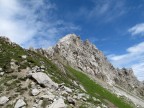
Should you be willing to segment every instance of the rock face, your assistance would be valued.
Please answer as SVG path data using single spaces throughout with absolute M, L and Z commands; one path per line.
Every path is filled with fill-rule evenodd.
M 114 68 L 112 64 L 108 62 L 107 58 L 105 57 L 103 53 L 99 50 L 92 44 L 87 40 L 83 42 L 80 38 L 74 34 L 68 34 L 70 35 L 66 35 L 64 38 L 60 39 L 58 43 L 53 47 L 46 50 L 39 49 L 38 52 L 39 52 L 45 56 L 52 59 L 58 66 L 62 69 L 61 63 L 72 66 L 72 67 L 77 69 L 86 73 L 95 79 L 96 78 L 97 78 L 106 82 L 110 85 L 114 85 L 116 84 L 121 86 L 126 89 L 127 89 L 136 94 L 144 96 L 143 92 L 144 90 L 140 88 L 142 88 L 141 84 L 136 78 L 134 75 L 133 71 L 131 69 L 127 69 L 123 68 L 124 69 L 118 69 Z
M 38 73 L 32 73 L 31 75 L 33 79 L 34 79 L 40 84 L 47 87 L 54 88 L 52 87 L 56 88 L 59 86 L 49 78 L 45 73 L 41 72 L 36 72 Z

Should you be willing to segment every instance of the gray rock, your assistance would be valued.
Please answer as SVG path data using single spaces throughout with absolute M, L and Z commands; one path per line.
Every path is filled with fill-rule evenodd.
M 0 68 L 0 72 L 4 71 L 2 70 L 4 69 Z
M 0 97 L 0 105 L 3 105 L 9 101 L 9 98 L 5 96 L 1 96 L 3 97 Z
M 42 69 L 45 69 L 45 66 L 43 65 L 39 67 Z
M 85 88 L 81 85 L 79 85 L 81 89 L 85 92 L 86 92 Z
M 75 105 L 76 100 L 71 97 L 67 97 L 67 102 L 68 100 L 69 104 L 71 104 Z
M 40 72 L 36 72 L 38 73 L 33 73 L 31 74 L 32 78 L 33 78 L 40 84 L 46 87 L 54 88 L 58 88 L 58 84 L 52 81 L 50 77 L 48 77 L 48 75 L 44 73 Z
M 51 94 L 49 95 L 43 95 L 39 98 L 45 99 L 49 99 L 47 100 L 53 101 L 55 97 L 55 95 Z
M 66 108 L 66 104 L 65 104 L 63 99 L 61 98 L 60 98 L 54 102 L 48 107 L 46 108 Z
M 72 89 L 71 89 L 68 87 L 64 86 L 65 91 L 69 93 L 72 93 Z
M 33 104 L 33 108 L 42 108 L 42 106 L 43 100 L 38 100 L 37 103 L 35 103 Z
M 31 92 L 33 96 L 35 96 L 39 94 L 41 92 L 37 89 L 32 89 L 32 92 Z
M 18 100 L 15 105 L 14 108 L 21 108 L 25 106 L 26 104 L 23 99 L 18 99 Z
M 22 57 L 21 55 L 22 59 L 26 59 L 27 57 L 27 55 L 22 55 Z
M 11 59 L 10 65 L 11 71 L 8 72 L 18 71 L 18 67 L 19 67 L 16 63 L 17 61 L 13 59 Z
M 0 72 L 0 76 L 3 76 L 4 74 L 4 72 Z
M 85 95 L 84 93 L 80 93 L 79 95 L 78 93 L 78 99 L 80 99 L 86 96 Z
M 102 104 L 102 108 L 108 108 L 106 105 Z

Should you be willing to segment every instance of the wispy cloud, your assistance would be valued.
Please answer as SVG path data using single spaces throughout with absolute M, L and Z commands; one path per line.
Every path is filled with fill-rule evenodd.
M 58 37 L 56 36 L 59 36 L 68 31 L 80 30 L 80 27 L 68 22 L 64 22 L 63 20 L 56 18 L 58 17 L 54 14 L 57 9 L 57 5 L 53 4 L 48 0 L 47 1 L 43 0 L 30 0 L 26 1 L 14 0 L 0 0 L 0 24 L 0 35 L 4 36 L 8 36 L 11 40 L 24 46 L 25 47 L 29 47 L 30 45 L 34 47 L 46 47 L 51 45 L 54 44 L 54 43 Z
M 132 68 L 134 70 L 135 74 L 138 78 L 140 80 L 144 80 L 144 69 L 143 71 L 144 67 L 143 69 L 144 63 L 144 49 L 143 51 L 144 47 L 144 42 L 142 42 L 138 44 L 128 48 L 126 51 L 127 51 L 127 53 L 120 55 L 108 55 L 108 58 L 112 63 L 113 64 L 117 67 L 125 67 Z
M 93 7 L 89 9 L 85 7 L 82 7 L 79 12 L 80 15 L 82 15 L 86 16 L 86 18 L 94 19 L 98 19 L 102 21 L 103 22 L 108 22 L 112 21 L 117 18 L 118 18 L 124 14 L 126 13 L 125 1 L 123 0 L 119 1 L 115 0 L 92 0 L 94 4 L 94 6 Z
M 128 30 L 132 35 L 139 35 L 144 36 L 144 23 L 139 23 L 141 24 L 137 24 Z
M 135 73 L 139 79 L 139 80 L 143 81 L 144 79 L 144 61 L 142 62 L 141 62 L 137 64 L 132 65 L 132 67 Z

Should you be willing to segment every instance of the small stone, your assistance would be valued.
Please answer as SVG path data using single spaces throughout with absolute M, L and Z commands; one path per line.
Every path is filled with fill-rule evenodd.
M 28 57 L 25 55 L 20 56 L 23 58 L 21 59 L 26 59 Z
M 69 103 L 70 104 L 76 105 L 75 104 L 75 100 L 73 98 L 69 97 L 67 97 L 67 99 Z
M 104 108 L 108 108 L 106 105 L 102 104 L 102 107 Z
M 41 98 L 44 99 L 48 99 L 52 101 L 53 99 L 54 101 L 55 96 L 53 95 L 42 95 Z
M 41 69 L 38 68 L 36 71 L 37 72 L 41 72 Z
M 4 71 L 2 70 L 4 69 L 0 68 L 0 72 Z
M 80 99 L 86 95 L 84 93 L 80 93 L 79 95 L 78 93 L 78 99 Z
M 85 88 L 81 85 L 79 85 L 81 89 L 85 92 L 86 92 Z
M 41 72 L 44 72 L 46 70 L 42 69 L 41 68 Z
M 4 74 L 4 72 L 0 72 L 0 76 L 3 76 Z
M 41 68 L 39 69 L 45 69 L 45 66 L 43 65 L 39 67 Z
M 69 93 L 72 93 L 72 89 L 68 88 L 69 87 L 64 86 L 65 91 Z
M 84 101 L 88 100 L 86 98 L 82 98 L 83 102 Z
M 9 101 L 9 98 L 5 96 L 1 96 L 3 97 L 0 97 L 0 105 L 3 105 Z
M 76 81 L 73 82 L 77 87 L 78 85 Z
M 75 94 L 73 97 L 74 99 L 78 99 L 78 98 Z
M 37 89 L 32 89 L 32 92 L 31 92 L 33 96 L 35 96 L 39 94 L 41 92 Z
M 14 108 L 20 108 L 25 106 L 27 104 L 22 100 L 24 99 L 19 99 L 16 103 Z

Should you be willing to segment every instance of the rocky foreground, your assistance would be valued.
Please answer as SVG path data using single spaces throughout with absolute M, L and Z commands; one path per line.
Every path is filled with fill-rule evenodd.
M 131 108 L 136 107 L 143 108 L 144 106 L 143 95 L 144 97 L 144 88 L 143 83 L 139 82 L 134 75 L 132 69 L 115 69 L 108 61 L 101 51 L 100 51 L 93 45 L 88 41 L 82 42 L 79 37 L 73 34 L 69 34 L 60 40 L 54 47 L 47 49 L 31 49 L 27 50 L 22 48 L 18 45 L 12 42 L 6 37 L 0 37 L 0 108 Z

